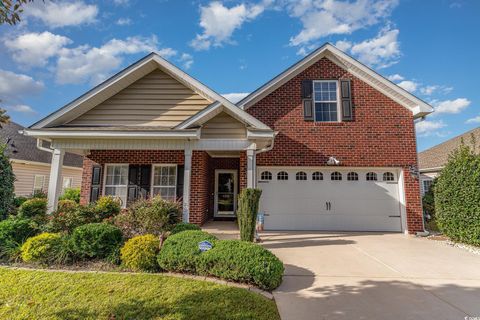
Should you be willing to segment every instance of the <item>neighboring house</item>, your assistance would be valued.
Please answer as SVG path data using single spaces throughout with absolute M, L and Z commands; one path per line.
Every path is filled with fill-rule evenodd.
M 308 230 L 392 231 L 416 232 L 424 230 L 418 176 L 414 120 L 432 112 L 431 106 L 394 84 L 331 45 L 327 43 L 288 69 L 235 105 L 153 52 L 67 105 L 24 130 L 26 135 L 51 141 L 55 150 L 52 162 L 59 171 L 51 173 L 54 180 L 62 172 L 57 164 L 66 150 L 84 153 L 82 192 L 82 203 L 93 201 L 103 194 L 119 196 L 125 206 L 141 197 L 159 194 L 166 199 L 181 199 L 183 204 L 183 220 L 199 225 L 212 218 L 235 217 L 238 191 L 246 187 L 257 187 L 263 190 L 260 207 L 265 214 L 265 229 Z M 57 196 L 52 191 L 49 201 L 50 208 L 55 208 Z
M 468 146 L 472 147 L 477 152 L 480 141 L 480 128 L 476 128 L 430 148 L 419 153 L 418 156 L 422 195 L 428 191 L 432 184 L 434 178 L 438 176 L 440 172 L 446 164 L 451 153 L 463 143 Z
M 11 121 L 9 124 L 2 124 L 2 128 L 0 128 L 0 143 L 7 143 L 7 155 L 10 157 L 14 174 L 16 179 L 14 184 L 16 196 L 28 196 L 38 192 L 47 192 L 48 188 L 50 175 L 51 153 L 41 150 L 37 148 L 37 139 L 23 135 L 18 132 L 25 128 Z M 82 157 L 74 154 L 66 154 L 61 179 L 61 189 L 73 187 L 77 188 L 81 186 L 82 172 Z

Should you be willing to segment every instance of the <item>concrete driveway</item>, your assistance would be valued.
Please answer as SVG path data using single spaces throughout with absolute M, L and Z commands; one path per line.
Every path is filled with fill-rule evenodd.
M 272 251 L 285 263 L 286 269 L 283 283 L 274 293 L 282 319 L 472 319 L 480 319 L 480 256 L 433 241 L 399 234 L 359 233 L 283 232 L 264 232 L 262 236 L 264 246 Z

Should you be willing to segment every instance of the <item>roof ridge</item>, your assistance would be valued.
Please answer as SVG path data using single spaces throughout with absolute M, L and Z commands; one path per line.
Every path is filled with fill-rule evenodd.
M 471 133 L 476 130 L 479 130 L 480 128 L 480 127 L 475 127 L 477 128 L 470 129 L 470 130 L 463 133 L 455 136 L 438 144 L 431 147 L 427 149 L 420 152 L 418 153 L 421 154 L 431 150 L 435 149 L 449 142 L 451 142 L 470 133 Z

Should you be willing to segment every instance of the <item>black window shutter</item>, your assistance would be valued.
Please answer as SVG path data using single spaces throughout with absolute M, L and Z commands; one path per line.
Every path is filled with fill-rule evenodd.
M 313 81 L 311 80 L 303 80 L 302 82 L 302 86 L 301 90 L 302 99 L 312 99 L 313 87 Z
M 91 187 L 90 198 L 90 202 L 94 202 L 97 201 L 100 196 L 101 178 L 101 173 L 102 167 L 100 166 L 93 166 L 92 171 Z
M 176 195 L 178 199 L 182 198 L 183 196 L 184 177 L 184 166 L 182 165 L 178 165 L 177 168 L 177 178 Z
M 342 116 L 342 120 L 345 121 L 353 121 L 353 109 L 351 93 L 351 84 L 350 80 L 340 80 L 341 90 L 341 96 Z

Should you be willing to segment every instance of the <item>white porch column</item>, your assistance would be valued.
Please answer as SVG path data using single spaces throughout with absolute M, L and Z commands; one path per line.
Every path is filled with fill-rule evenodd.
M 255 152 L 256 148 L 256 144 L 252 144 L 247 150 L 247 188 L 255 188 L 256 186 L 255 176 L 256 168 L 256 154 Z
M 184 151 L 184 174 L 183 197 L 183 222 L 189 223 L 190 197 L 191 170 L 192 162 L 192 150 L 191 146 L 187 146 Z
M 65 151 L 62 149 L 54 149 L 52 153 L 51 167 L 50 174 L 48 192 L 48 198 L 47 209 L 48 213 L 51 213 L 57 209 L 58 201 L 59 196 L 62 188 L 62 170 L 63 162 Z

